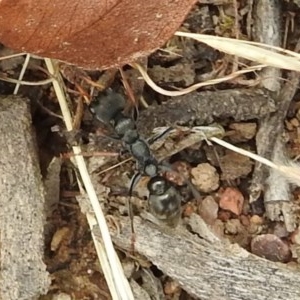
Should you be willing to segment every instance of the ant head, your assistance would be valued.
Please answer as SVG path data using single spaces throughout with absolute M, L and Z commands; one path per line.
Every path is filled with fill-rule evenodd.
M 116 115 L 124 109 L 126 101 L 125 100 L 123 96 L 114 92 L 110 92 L 103 95 L 104 94 L 102 94 L 94 98 L 89 107 L 90 112 L 101 122 L 105 124 L 107 124 L 112 120 L 114 119 Z

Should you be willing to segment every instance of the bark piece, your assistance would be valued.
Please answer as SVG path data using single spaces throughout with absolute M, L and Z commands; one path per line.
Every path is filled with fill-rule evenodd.
M 250 202 L 256 201 L 265 187 L 264 183 L 268 177 L 264 198 L 267 216 L 271 220 L 279 220 L 282 214 L 284 217 L 284 221 L 288 231 L 291 232 L 295 229 L 295 221 L 296 217 L 294 209 L 291 209 L 293 205 L 289 203 L 290 199 L 290 189 L 288 180 L 275 170 L 272 169 L 268 178 L 269 169 L 259 164 L 257 164 L 254 171 L 250 191 Z M 283 123 L 285 118 L 291 101 L 297 89 L 299 82 L 299 75 L 295 72 L 290 72 L 288 76 L 288 81 L 282 89 L 279 96 L 278 111 L 270 116 L 263 119 L 256 137 L 257 150 L 258 154 L 279 164 L 284 164 L 287 160 L 281 135 L 283 131 Z
M 278 0 L 272 0 L 262 1 L 256 0 L 254 1 L 253 14 L 253 37 L 255 41 L 268 44 L 275 46 L 280 46 L 281 40 L 280 35 L 279 8 Z M 278 106 L 281 106 L 273 116 L 267 116 L 261 120 L 256 138 L 257 151 L 258 155 L 266 158 L 272 160 L 275 152 L 276 152 L 275 145 L 279 145 L 278 137 L 280 136 L 283 130 L 283 120 L 285 117 L 286 111 L 284 111 L 284 102 L 291 100 L 289 99 L 285 100 L 278 96 Z M 250 203 L 255 201 L 259 198 L 261 193 L 265 188 L 264 183 L 270 172 L 269 168 L 257 162 L 253 174 L 252 183 L 250 189 Z M 261 84 L 262 87 L 272 91 L 278 92 L 280 88 L 280 82 L 281 72 L 279 69 L 268 67 L 261 71 L 260 75 L 264 78 Z M 287 200 L 289 188 L 285 181 L 284 183 L 284 187 L 278 196 L 284 198 L 280 200 Z M 278 188 L 271 183 L 267 189 L 273 194 L 272 189 L 278 191 Z M 271 175 L 271 176 L 282 177 L 279 175 Z M 268 202 L 268 197 L 263 198 Z
M 231 118 L 237 121 L 242 121 L 254 119 L 260 119 L 271 113 L 276 111 L 275 103 L 272 97 L 267 93 L 256 88 L 257 89 L 233 89 L 218 91 L 192 92 L 187 95 L 174 98 L 170 98 L 167 102 L 160 105 L 151 105 L 147 109 L 140 112 L 137 122 L 137 128 L 142 137 L 147 139 L 153 135 L 153 130 L 158 127 L 179 125 L 182 124 L 192 126 L 196 124 L 196 126 L 213 123 L 215 119 Z M 95 141 L 97 148 L 103 151 L 120 151 L 116 142 L 112 144 L 110 139 L 101 137 Z M 185 140 L 184 144 L 185 148 L 187 144 Z M 168 152 L 170 156 L 170 149 Z
M 288 180 L 275 170 L 270 170 L 266 167 L 260 164 L 256 164 L 253 174 L 252 183 L 250 189 L 250 203 L 255 201 L 259 198 L 262 191 L 265 192 L 264 197 L 265 205 L 268 218 L 272 220 L 280 220 L 282 214 L 287 230 L 290 232 L 294 230 L 296 225 L 296 218 L 290 199 L 290 188 Z M 287 82 L 281 90 L 276 100 L 278 108 L 277 112 L 262 119 L 259 128 L 256 138 L 257 152 L 259 155 L 274 161 L 276 163 L 281 164 L 286 161 L 284 147 L 284 141 L 282 141 L 283 123 L 286 116 L 289 105 L 298 87 L 299 81 L 299 74 L 296 72 L 289 72 Z M 280 6 L 278 0 L 269 0 L 267 1 L 256 1 L 254 12 L 254 36 L 256 41 L 276 46 L 280 46 L 281 37 L 280 36 Z M 280 87 L 279 85 L 280 71 L 273 68 L 266 68 L 261 75 L 264 79 L 261 84 L 266 88 L 278 92 Z M 300 43 L 296 44 L 295 52 L 299 52 Z M 263 184 L 268 176 L 267 185 Z
M 134 218 L 135 234 L 135 250 L 145 256 L 166 274 L 178 281 L 187 292 L 201 299 L 252 300 L 252 299 L 263 300 L 270 299 L 270 294 L 274 300 L 285 299 L 295 300 L 300 298 L 300 291 L 298 287 L 300 283 L 299 269 L 294 269 L 282 264 L 271 262 L 253 255 L 238 246 L 216 242 L 212 244 L 189 233 L 177 231 L 164 232 L 139 218 Z M 131 249 L 131 234 L 129 217 L 121 220 L 121 234 L 112 236 L 114 241 L 120 248 Z
M 254 0 L 253 17 L 253 36 L 255 41 L 279 47 L 281 44 L 281 17 L 282 13 L 281 13 L 279 0 Z M 267 89 L 275 92 L 279 91 L 280 87 L 281 70 L 277 68 L 267 67 L 260 72 L 260 76 L 262 77 L 262 86 Z
M 146 110 L 141 112 L 137 124 L 140 133 L 148 136 L 154 128 L 164 126 L 170 126 L 177 124 L 199 125 L 212 123 L 216 119 L 221 119 L 232 118 L 236 121 L 255 119 L 259 119 L 276 110 L 274 102 L 271 96 L 261 90 L 256 89 L 235 89 L 199 92 L 193 92 L 186 95 L 174 98 L 159 106 L 153 105 Z
M 50 280 L 43 259 L 44 235 L 43 236 L 45 198 L 43 189 L 33 133 L 31 126 L 31 118 L 28 104 L 25 99 L 10 96 L 0 98 L 0 222 L 1 234 L 0 239 L 1 251 L 1 272 L 0 299 L 36 299 L 42 294 L 46 293 L 50 284 Z

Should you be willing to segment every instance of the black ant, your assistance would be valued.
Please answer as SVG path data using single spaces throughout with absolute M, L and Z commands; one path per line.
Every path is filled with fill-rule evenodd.
M 141 176 L 150 176 L 150 181 L 148 182 L 149 198 L 148 200 L 150 212 L 160 221 L 172 226 L 176 226 L 180 218 L 182 197 L 173 184 L 165 178 L 160 176 L 160 172 L 165 171 L 166 167 L 157 161 L 157 160 L 152 154 L 148 143 L 140 136 L 133 118 L 126 116 L 123 112 L 126 104 L 124 97 L 108 89 L 106 95 L 95 98 L 90 105 L 90 110 L 96 119 L 108 126 L 112 127 L 114 133 L 111 137 L 122 141 L 125 149 L 131 154 L 136 161 L 138 172 L 131 181 L 129 192 L 130 197 L 135 185 Z

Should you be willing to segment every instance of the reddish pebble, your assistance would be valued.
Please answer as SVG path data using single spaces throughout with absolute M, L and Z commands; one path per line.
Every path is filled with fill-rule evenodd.
M 248 216 L 242 215 L 240 217 L 241 224 L 246 227 L 249 226 L 250 223 L 249 218 Z
M 199 212 L 200 216 L 204 219 L 206 223 L 211 224 L 213 224 L 217 218 L 218 216 L 218 209 L 219 209 L 218 205 L 213 197 L 209 196 L 205 197 L 199 206 Z
M 242 212 L 244 200 L 244 198 L 241 192 L 237 189 L 232 187 L 229 187 L 225 189 L 225 190 L 221 195 L 219 205 L 222 209 L 230 211 L 236 215 L 240 215 Z
M 291 252 L 288 245 L 275 235 L 271 234 L 263 234 L 253 238 L 251 242 L 251 249 L 252 253 L 258 256 L 263 257 L 271 261 L 278 262 L 286 262 L 290 260 L 291 258 Z
M 174 163 L 173 162 L 172 166 L 176 171 L 182 175 L 182 177 L 187 178 L 189 178 L 191 169 L 191 166 L 186 162 L 182 161 L 178 161 Z
M 195 207 L 191 204 L 190 203 L 186 205 L 183 212 L 183 216 L 186 217 L 190 217 L 192 213 L 196 212 L 195 211 Z
M 186 162 L 178 161 L 178 162 L 173 163 L 172 168 L 177 171 L 175 172 L 170 171 L 166 172 L 166 178 L 177 185 L 181 186 L 185 184 L 186 177 L 187 178 L 189 178 L 189 174 L 191 167 Z

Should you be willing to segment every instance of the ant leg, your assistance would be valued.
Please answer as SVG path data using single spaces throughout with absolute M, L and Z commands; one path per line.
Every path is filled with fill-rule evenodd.
M 139 115 L 139 111 L 137 106 L 135 105 L 132 112 L 132 119 L 136 122 L 138 119 Z
M 192 182 L 189 179 L 185 178 L 185 181 L 192 193 L 194 197 L 197 201 L 201 201 L 202 199 L 202 198 L 199 192 Z
M 122 158 L 122 156 L 123 156 L 130 153 L 129 150 L 128 150 L 124 148 L 122 148 L 119 152 L 118 158 Z
M 151 145 L 152 144 L 166 135 L 174 129 L 175 128 L 169 127 L 168 128 L 161 132 L 156 134 L 152 137 L 148 139 L 147 138 L 147 142 Z
M 107 138 L 111 140 L 116 142 L 120 142 L 121 139 L 120 138 L 117 134 L 112 134 L 108 135 L 105 135 L 105 138 Z
M 141 178 L 142 177 L 141 173 L 137 172 L 138 173 L 135 173 L 131 179 L 129 189 L 129 195 L 131 198 L 133 190 L 136 185 Z

